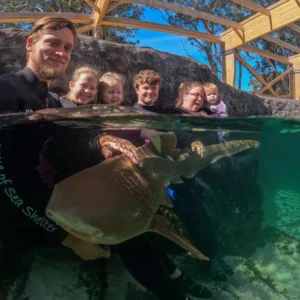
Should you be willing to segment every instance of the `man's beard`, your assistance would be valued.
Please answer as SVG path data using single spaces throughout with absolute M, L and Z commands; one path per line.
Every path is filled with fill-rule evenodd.
M 47 65 L 40 65 L 37 69 L 38 73 L 38 77 L 42 79 L 48 80 L 52 80 L 60 76 L 63 72 L 57 71 L 54 68 Z
M 48 80 L 52 80 L 58 77 L 63 74 L 66 68 L 63 68 L 57 69 L 48 65 L 47 62 L 48 56 L 43 53 L 40 57 L 40 59 L 36 58 L 38 54 L 34 55 L 33 56 L 32 60 L 35 66 L 36 72 L 37 72 L 37 76 L 41 79 Z

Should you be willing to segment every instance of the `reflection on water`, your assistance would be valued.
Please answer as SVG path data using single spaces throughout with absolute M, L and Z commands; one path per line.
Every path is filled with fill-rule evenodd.
M 158 213 L 167 218 L 172 229 L 189 239 L 197 249 L 210 258 L 224 274 L 227 281 L 221 283 L 211 264 L 196 260 L 175 244 L 160 236 L 151 236 L 152 241 L 164 249 L 181 270 L 211 289 L 214 299 L 299 299 L 300 290 L 298 286 L 300 255 L 300 188 L 299 184 L 300 122 L 295 118 L 246 118 L 206 119 L 178 116 L 147 116 L 134 114 L 129 110 L 109 110 L 98 107 L 84 109 L 65 109 L 60 112 L 53 110 L 47 113 L 1 117 L 1 131 L 0 176 L 1 202 L 9 201 L 10 207 L 20 211 L 38 226 L 52 230 L 42 219 L 38 222 L 37 212 L 25 201 L 36 192 L 41 196 L 44 190 L 36 188 L 30 176 L 38 172 L 42 183 L 49 189 L 62 180 L 99 162 L 99 148 L 93 148 L 100 132 L 120 137 L 140 146 L 146 141 L 140 137 L 138 129 L 151 128 L 164 132 L 173 130 L 177 137 L 177 147 L 181 149 L 188 147 L 192 141 L 201 141 L 205 146 L 214 145 L 225 146 L 220 139 L 220 132 L 226 132 L 225 141 L 255 140 L 261 143 L 259 147 L 244 150 L 235 154 L 222 150 L 223 157 L 204 168 L 195 168 L 196 162 L 183 170 L 180 166 L 169 161 L 180 161 L 179 156 L 175 159 L 171 143 L 160 143 L 161 154 L 157 153 L 157 146 L 153 151 L 164 159 L 145 164 L 141 174 L 149 182 L 154 175 L 150 195 L 145 193 L 137 179 L 130 181 L 133 173 L 126 173 L 121 166 L 122 178 L 112 177 L 131 191 L 133 198 L 142 199 L 148 206 L 147 199 L 155 202 L 161 195 L 154 188 L 159 184 L 169 181 L 168 192 L 174 208 L 161 206 Z M 132 279 L 122 265 L 125 253 L 122 247 L 113 247 L 113 255 L 104 267 L 104 260 L 84 264 L 72 254 L 59 249 L 46 249 L 30 250 L 20 256 L 20 248 L 10 250 L 21 259 L 11 260 L 4 266 L 10 271 L 2 275 L 3 299 L 103 299 L 105 293 L 111 299 L 155 299 Z M 115 186 L 110 180 L 102 184 L 110 176 L 108 170 L 97 185 L 100 190 L 88 190 L 85 205 L 96 205 L 102 190 L 106 206 L 113 205 L 112 193 L 107 186 Z M 18 214 L 7 215 L 7 211 L 2 210 L 1 234 L 13 235 L 15 241 L 24 237 L 18 235 L 22 228 L 14 225 L 18 222 Z M 113 220 L 120 223 L 125 215 L 120 214 L 120 204 L 105 212 L 119 217 Z M 38 167 L 30 162 L 41 160 L 41 154 L 51 166 Z M 76 199 L 82 178 L 65 197 L 72 194 L 72 199 Z M 88 218 L 92 213 L 80 209 L 80 218 Z M 157 142 L 157 136 L 146 137 L 152 143 Z M 186 177 L 194 167 L 197 173 Z M 125 200 L 126 189 L 119 190 Z M 142 243 L 142 239 L 135 244 L 135 249 Z M 106 220 L 102 206 L 102 220 Z M 10 232 L 10 226 L 19 230 Z M 28 189 L 20 188 L 26 183 Z M 120 192 L 116 188 L 115 196 Z M 124 224 L 130 224 L 130 218 Z M 68 226 L 74 224 L 69 220 Z M 108 279 L 108 287 L 104 284 Z

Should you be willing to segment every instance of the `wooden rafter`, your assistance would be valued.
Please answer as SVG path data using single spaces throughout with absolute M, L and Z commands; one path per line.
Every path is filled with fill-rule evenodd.
M 33 12 L 0 12 L 0 23 L 6 23 L 31 22 L 35 22 L 41 18 L 47 16 L 51 16 L 60 17 L 68 19 L 74 23 L 78 23 L 87 24 L 92 22 L 93 21 L 92 16 L 88 14 L 72 13 L 63 13 L 51 12 L 47 13 Z
M 268 84 L 261 75 L 254 70 L 237 52 L 238 51 L 233 51 L 235 52 L 235 56 L 248 70 L 250 72 L 263 84 L 266 86 Z M 268 90 L 270 90 L 271 94 L 276 97 L 280 97 L 279 96 L 272 88 L 273 87 L 268 87 Z
M 268 51 L 262 50 L 256 47 L 245 45 L 243 45 L 238 47 L 238 49 L 239 49 L 250 52 L 255 53 L 259 55 L 276 61 L 281 62 L 285 64 L 289 64 L 290 63 L 288 59 L 288 58 L 278 55 L 272 53 Z
M 287 76 L 293 69 L 292 67 L 290 68 L 271 81 L 264 87 L 256 92 L 255 95 L 259 95 L 263 93 L 265 91 L 271 87 L 280 80 Z
M 300 33 L 300 26 L 299 26 L 295 24 L 292 24 L 288 26 L 289 28 L 297 32 L 298 33 Z
M 220 37 L 209 34 L 199 32 L 194 30 L 190 30 L 175 26 L 166 25 L 153 22 L 147 22 L 129 18 L 125 18 L 113 17 L 106 16 L 103 20 L 102 24 L 105 25 L 125 27 L 140 28 L 150 30 L 156 30 L 173 34 L 185 36 L 193 38 L 200 39 L 216 43 L 220 43 Z
M 270 16 L 270 11 L 266 8 L 256 4 L 251 1 L 247 0 L 230 0 L 232 1 L 250 9 L 256 12 L 259 12 L 267 16 Z
M 101 24 L 104 17 L 107 11 L 110 0 L 96 0 L 96 5 L 99 9 L 100 13 L 94 12 L 94 25 L 97 26 Z
M 240 24 L 236 22 L 211 14 L 204 12 L 203 11 L 184 7 L 170 3 L 163 2 L 158 0 L 125 0 L 121 2 L 123 2 L 140 5 L 150 6 L 150 7 L 163 9 L 178 13 L 189 16 L 197 18 L 206 20 L 229 27 L 242 30 L 243 26 Z
M 262 37 L 263 39 L 275 44 L 276 44 L 282 47 L 290 50 L 296 53 L 300 53 L 300 48 L 297 47 L 281 40 L 273 37 L 269 35 L 266 35 Z
M 92 24 L 88 25 L 85 25 L 76 29 L 77 33 L 77 34 L 81 34 L 88 31 L 92 30 L 94 27 L 94 25 Z
M 268 7 L 268 9 L 270 12 L 270 17 L 260 13 L 255 14 L 255 15 L 248 18 L 239 24 L 243 25 L 244 32 L 232 29 L 230 29 L 221 34 L 221 39 L 225 44 L 225 51 L 231 50 L 267 34 L 271 32 L 279 29 L 295 22 L 300 19 L 300 9 L 299 0 L 282 0 Z

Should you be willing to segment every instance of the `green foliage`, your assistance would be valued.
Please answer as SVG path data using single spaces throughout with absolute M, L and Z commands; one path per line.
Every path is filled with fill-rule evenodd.
M 84 13 L 89 14 L 92 12 L 92 8 L 86 4 L 84 0 L 26 0 L 22 1 L 18 0 L 1 0 L 0 5 L 0 12 L 52 12 L 75 13 Z M 103 33 L 101 38 L 121 43 L 138 43 L 138 41 L 128 42 L 128 39 L 136 36 L 137 29 L 124 28 L 108 26 L 104 26 L 100 28 Z M 121 4 L 109 12 L 107 15 L 138 19 L 142 18 L 143 12 L 143 7 L 129 4 Z M 12 28 L 10 27 L 23 28 L 29 31 L 33 24 L 34 23 L 6 23 L 4 24 L 0 24 L 0 28 Z M 76 24 L 76 28 L 82 25 Z M 85 34 L 91 35 L 91 31 Z
M 137 35 L 137 31 L 138 29 L 119 27 L 103 26 L 102 29 L 103 30 L 103 34 L 102 38 L 108 40 L 114 41 L 120 43 L 124 43 L 137 44 L 138 42 L 136 39 L 133 43 L 128 41 L 129 38 L 133 38 Z M 144 9 L 142 6 L 133 5 L 129 4 L 123 4 L 118 6 L 107 14 L 109 16 L 114 16 L 126 18 L 140 19 L 143 15 Z

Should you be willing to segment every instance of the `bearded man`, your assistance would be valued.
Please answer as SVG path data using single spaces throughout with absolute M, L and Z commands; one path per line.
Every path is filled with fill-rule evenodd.
M 35 111 L 40 109 L 62 107 L 61 103 L 51 95 L 48 90 L 51 81 L 64 73 L 69 63 L 72 51 L 74 47 L 77 37 L 76 31 L 72 23 L 68 20 L 62 18 L 52 17 L 44 17 L 37 22 L 32 29 L 26 42 L 27 58 L 27 65 L 22 71 L 0 77 L 0 113 L 23 112 Z

